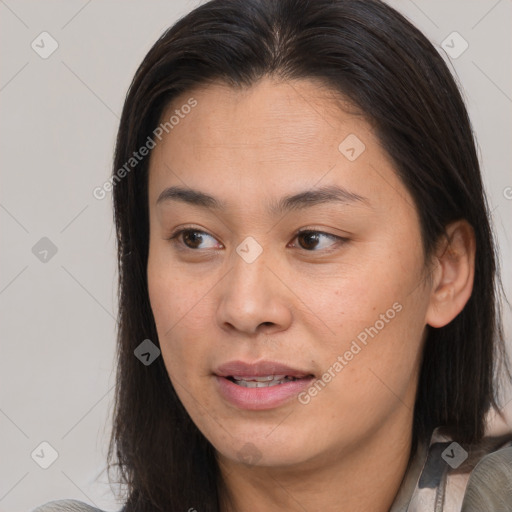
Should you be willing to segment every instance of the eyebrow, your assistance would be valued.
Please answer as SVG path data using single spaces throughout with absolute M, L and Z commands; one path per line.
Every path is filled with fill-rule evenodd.
M 330 185 L 319 188 L 306 190 L 292 195 L 285 196 L 276 202 L 269 202 L 268 209 L 271 214 L 276 215 L 293 210 L 297 210 L 309 208 L 317 205 L 336 202 L 345 204 L 362 203 L 366 203 L 367 206 L 371 206 L 367 198 L 351 192 L 344 188 L 336 185 Z M 224 211 L 226 208 L 226 204 L 218 199 L 201 191 L 186 187 L 172 186 L 162 191 L 156 202 L 157 205 L 169 201 L 179 201 L 194 206 L 217 211 Z

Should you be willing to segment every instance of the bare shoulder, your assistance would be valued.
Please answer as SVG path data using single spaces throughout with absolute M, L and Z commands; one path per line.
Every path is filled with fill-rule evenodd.
M 80 501 L 69 499 L 65 499 L 63 500 L 58 500 L 49 502 L 38 507 L 31 512 L 106 512 L 87 504 Z

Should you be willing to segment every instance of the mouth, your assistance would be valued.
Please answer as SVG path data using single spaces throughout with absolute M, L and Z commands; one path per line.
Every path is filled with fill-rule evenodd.
M 217 376 L 245 382 L 270 382 L 281 381 L 285 379 L 299 379 L 313 375 L 310 371 L 298 368 L 294 368 L 288 365 L 273 361 L 262 360 L 249 363 L 242 361 L 229 361 L 219 366 L 214 373 Z
M 239 409 L 256 410 L 274 409 L 288 402 L 309 387 L 315 378 L 313 373 L 305 369 L 295 368 L 280 363 L 268 361 L 261 361 L 253 363 L 247 363 L 240 361 L 231 361 L 218 367 L 214 374 L 217 385 L 216 389 L 222 398 Z
M 310 375 L 303 377 L 297 377 L 286 375 L 269 375 L 267 376 L 256 377 L 236 376 L 227 376 L 226 379 L 237 385 L 248 388 L 261 388 L 277 386 L 288 382 L 292 382 L 306 378 L 314 377 Z

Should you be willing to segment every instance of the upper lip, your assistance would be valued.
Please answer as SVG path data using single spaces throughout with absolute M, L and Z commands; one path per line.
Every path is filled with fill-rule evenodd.
M 294 368 L 278 362 L 268 361 L 263 360 L 251 363 L 247 363 L 242 361 L 230 361 L 223 364 L 218 367 L 215 372 L 216 376 L 229 377 L 235 376 L 250 377 L 260 377 L 274 375 L 283 375 L 298 378 L 300 378 L 312 375 L 312 373 L 306 370 Z

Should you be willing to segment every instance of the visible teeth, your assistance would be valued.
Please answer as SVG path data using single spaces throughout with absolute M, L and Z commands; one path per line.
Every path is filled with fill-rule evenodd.
M 273 381 L 263 382 L 251 381 L 237 380 L 236 383 L 237 384 L 243 387 L 252 388 L 256 388 L 271 387 L 277 385 L 279 385 L 283 382 L 287 382 L 285 381 Z
M 256 388 L 269 387 L 282 384 L 283 383 L 291 381 L 296 380 L 295 378 L 283 375 L 275 375 L 277 376 L 255 377 L 250 380 L 237 376 L 233 376 L 235 383 L 243 387 L 252 388 Z
M 240 381 L 249 381 L 264 382 L 268 382 L 274 380 L 281 380 L 287 376 L 285 375 L 270 375 L 268 376 L 247 377 L 241 376 L 233 376 L 234 379 Z

